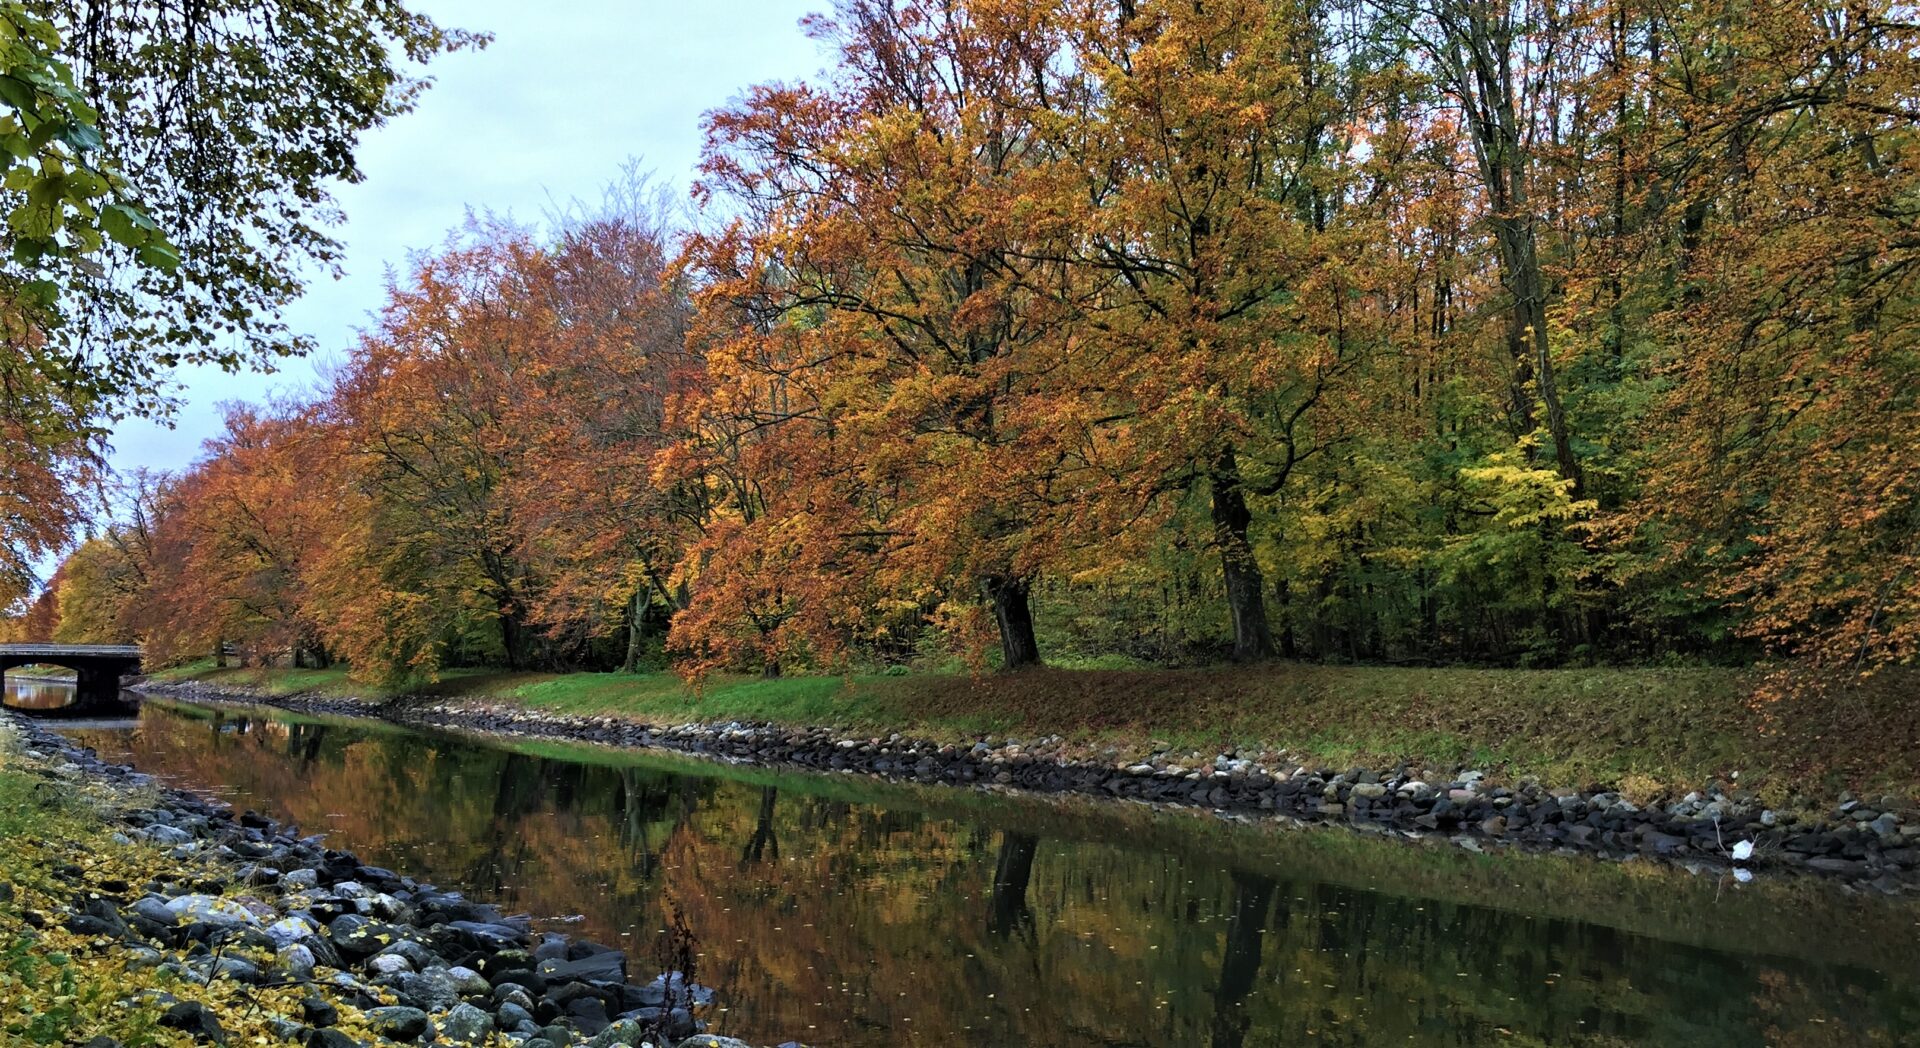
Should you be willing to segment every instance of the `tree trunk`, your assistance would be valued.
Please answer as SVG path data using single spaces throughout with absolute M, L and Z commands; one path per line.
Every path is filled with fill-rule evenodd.
M 620 672 L 625 673 L 637 673 L 642 653 L 642 643 L 644 636 L 644 625 L 645 611 L 651 600 L 642 601 L 647 591 L 643 588 L 636 588 L 629 601 L 628 610 L 628 631 L 626 652 Z
M 767 657 L 763 663 L 762 674 L 763 679 L 775 679 L 781 677 L 782 673 L 781 663 L 777 657 Z
M 506 611 L 500 615 L 502 641 L 508 668 L 514 670 L 524 669 L 523 643 L 524 645 L 523 631 L 516 612 Z
M 223 669 L 227 667 L 226 650 L 224 638 L 216 638 L 213 645 L 213 656 L 215 668 Z
M 987 577 L 983 582 L 992 605 L 1002 644 L 1004 668 L 1010 670 L 1039 665 L 1041 660 L 1034 629 L 1029 600 L 1030 586 L 1027 579 L 996 575 Z
M 1225 447 L 1217 457 L 1211 477 L 1211 507 L 1216 541 L 1221 553 L 1223 577 L 1234 630 L 1232 657 L 1237 661 L 1253 661 L 1272 657 L 1276 650 L 1264 602 L 1264 581 L 1249 540 L 1251 514 L 1246 503 L 1233 447 Z
M 1276 598 L 1281 614 L 1281 629 L 1279 637 L 1280 654 L 1287 659 L 1294 659 L 1298 657 L 1298 645 L 1294 625 L 1294 618 L 1292 612 L 1290 580 L 1283 577 L 1276 583 Z

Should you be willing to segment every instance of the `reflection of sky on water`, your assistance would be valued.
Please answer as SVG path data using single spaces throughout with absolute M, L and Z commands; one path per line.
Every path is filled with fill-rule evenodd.
M 46 710 L 64 707 L 73 701 L 75 691 L 74 684 L 23 678 L 17 675 L 19 671 L 9 671 L 6 675 L 4 693 L 4 704 L 13 708 Z

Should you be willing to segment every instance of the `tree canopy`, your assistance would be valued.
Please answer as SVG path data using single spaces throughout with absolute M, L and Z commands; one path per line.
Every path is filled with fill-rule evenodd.
M 1920 27 L 1896 4 L 1598 2 L 1570 11 L 1532 0 L 1230 0 L 1202 5 L 1146 0 L 847 0 L 808 26 L 834 57 L 817 79 L 757 86 L 710 116 L 692 223 L 644 192 L 542 231 L 481 222 L 419 260 L 329 390 L 312 403 L 238 412 L 198 466 L 165 484 L 138 572 L 75 565 L 70 579 L 147 578 L 129 601 L 165 620 L 121 623 L 184 656 L 226 639 L 266 657 L 344 658 L 366 676 L 400 677 L 464 663 L 776 672 L 958 660 L 1007 667 L 1094 656 L 1176 664 L 1221 658 L 1536 665 L 1674 658 L 1866 670 L 1913 661 L 1920 638 L 1920 361 L 1915 339 Z M 165 223 L 171 182 L 138 185 L 188 259 L 179 269 L 205 291 L 264 259 L 196 270 L 197 226 Z M 428 52 L 464 41 L 394 15 L 368 30 Z M 261 352 L 281 348 L 264 297 L 234 323 Z M 383 93 L 369 120 L 404 108 L 411 82 L 349 64 Z M 284 250 L 324 259 L 325 243 L 290 233 Z M 261 147 L 304 157 L 298 136 Z

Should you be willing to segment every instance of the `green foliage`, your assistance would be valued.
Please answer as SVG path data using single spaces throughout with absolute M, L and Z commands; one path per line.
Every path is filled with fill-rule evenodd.
M 61 59 L 62 39 L 53 25 L 14 0 L 0 5 L 0 138 L 0 184 L 6 192 L 6 222 L 15 272 L 11 298 L 32 303 L 51 319 L 66 291 L 58 264 L 78 264 L 79 272 L 98 271 L 96 257 L 109 241 L 130 250 L 140 264 L 168 274 L 180 264 L 180 255 L 153 220 L 129 195 L 129 181 L 104 159 L 98 112 L 84 97 L 67 62 Z

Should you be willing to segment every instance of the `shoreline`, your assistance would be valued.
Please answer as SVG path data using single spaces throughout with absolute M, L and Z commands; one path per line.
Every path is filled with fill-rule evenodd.
M 35 683 L 60 684 L 75 685 L 77 677 L 73 675 L 62 676 L 41 674 L 27 674 L 9 670 L 5 675 L 7 680 Z
M 1839 879 L 1890 894 L 1920 890 L 1920 814 L 1893 804 L 1882 810 L 1846 796 L 1827 814 L 1782 813 L 1761 807 L 1758 798 L 1736 789 L 1692 793 L 1674 804 L 1637 806 L 1614 791 L 1558 789 L 1527 781 L 1502 786 L 1473 769 L 1332 769 L 1264 753 L 1250 758 L 1231 752 L 1182 764 L 1168 755 L 1103 763 L 1069 756 L 1058 737 L 1020 742 L 996 739 L 956 745 L 894 733 L 866 736 L 823 727 L 800 728 L 738 721 L 657 725 L 622 718 L 558 715 L 500 703 L 401 697 L 382 702 L 309 696 L 264 694 L 240 688 L 148 682 L 128 689 L 165 698 L 270 707 L 303 713 L 379 720 L 407 727 L 470 732 L 497 737 L 536 737 L 632 749 L 667 750 L 731 762 L 953 787 L 991 787 L 1155 803 L 1239 817 L 1279 816 L 1322 826 L 1424 837 L 1440 835 L 1473 852 L 1490 845 L 1614 860 L 1636 857 L 1733 870 L 1738 877 L 1758 872 L 1794 872 Z M 1751 842 L 1751 853 L 1734 859 L 1742 841 Z
M 264 816 L 166 785 L 126 765 L 110 763 L 27 715 L 0 712 L 0 765 L 14 807 L 0 816 L 31 820 L 59 810 L 60 827 L 28 842 L 46 851 L 10 856 L 9 879 L 0 879 L 0 929 L 35 971 L 79 967 L 99 985 L 78 995 L 101 1014 L 75 1012 L 75 993 L 43 995 L 16 973 L 0 989 L 9 1000 L 0 1032 L 74 1032 L 95 1048 L 120 1045 L 116 1038 L 169 1028 L 199 1043 L 292 1043 L 314 1048 L 354 1048 L 398 1042 L 553 1048 L 629 1046 L 751 1048 L 744 1042 L 703 1030 L 716 995 L 674 969 L 646 981 L 629 981 L 629 958 L 620 950 L 532 927 L 530 919 L 361 861 Z

